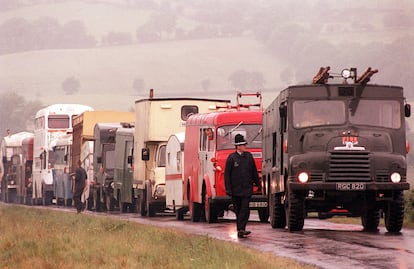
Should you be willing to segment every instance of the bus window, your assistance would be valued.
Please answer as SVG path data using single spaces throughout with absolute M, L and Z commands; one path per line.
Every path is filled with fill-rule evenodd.
M 197 114 L 199 110 L 198 111 L 198 106 L 190 105 L 185 105 L 181 107 L 181 118 L 184 122 L 185 121 L 189 118 L 188 117 L 194 114 Z
M 49 115 L 48 118 L 48 128 L 57 129 L 61 129 L 68 128 L 70 127 L 69 116 L 70 115 Z

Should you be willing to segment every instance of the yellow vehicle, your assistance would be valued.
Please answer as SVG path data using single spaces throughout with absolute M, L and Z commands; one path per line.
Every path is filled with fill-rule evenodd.
M 134 180 L 134 186 L 138 187 L 137 208 L 142 216 L 153 216 L 158 212 L 162 212 L 165 208 L 165 176 L 166 144 L 171 134 L 184 131 L 187 118 L 192 114 L 216 111 L 217 107 L 227 106 L 230 102 L 229 100 L 208 99 L 194 98 L 153 98 L 151 95 L 150 98 L 135 101 L 135 110 L 136 116 L 135 123 L 134 146 L 134 172 L 133 176 Z

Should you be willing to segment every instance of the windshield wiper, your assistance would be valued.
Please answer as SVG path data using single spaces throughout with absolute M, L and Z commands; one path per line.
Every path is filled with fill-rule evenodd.
M 230 130 L 229 129 L 228 133 L 223 136 L 226 136 L 230 134 L 243 124 L 243 121 L 240 122 L 234 127 Z
M 256 139 L 259 135 L 260 134 L 262 133 L 263 127 L 261 127 L 258 132 L 249 142 L 249 144 Z

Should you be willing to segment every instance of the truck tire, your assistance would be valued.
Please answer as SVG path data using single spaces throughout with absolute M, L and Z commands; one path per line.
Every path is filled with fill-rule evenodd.
M 395 233 L 399 232 L 402 228 L 404 215 L 404 196 L 402 191 L 397 191 L 394 193 L 394 197 L 393 201 L 389 202 L 388 203 L 385 213 L 385 225 L 388 232 Z
M 180 221 L 184 220 L 184 215 L 186 210 L 183 208 L 179 208 L 181 209 L 177 209 L 176 212 L 176 220 L 180 220 Z
M 289 232 L 299 231 L 303 230 L 305 213 L 304 208 L 304 198 L 299 194 L 291 190 L 288 190 L 287 204 L 286 202 L 285 204 L 286 216 L 286 220 Z
M 151 203 L 152 199 L 152 183 L 151 185 L 150 181 L 147 181 L 145 186 L 146 200 L 146 210 L 149 218 L 150 217 L 154 217 L 156 216 L 157 208 Z
M 269 208 L 270 222 L 272 228 L 285 228 L 286 224 L 286 218 L 285 209 L 283 205 L 282 203 L 281 205 L 281 199 L 279 195 L 274 194 L 270 194 Z
M 208 197 L 206 197 L 205 206 L 205 212 L 206 222 L 209 223 L 216 223 L 218 220 L 217 210 L 214 204 L 212 203 Z
M 146 189 L 143 189 L 140 194 L 138 200 L 137 199 L 138 208 L 140 215 L 144 217 L 147 216 L 146 201 Z
M 202 205 L 199 203 L 195 202 L 191 202 L 190 217 L 192 222 L 199 222 L 201 218 L 202 212 Z
M 212 203 L 211 202 L 206 192 L 206 188 L 204 183 L 203 185 L 202 192 L 203 202 L 202 207 L 204 210 L 205 215 L 205 219 L 207 223 L 216 223 L 217 221 L 217 211 L 215 205 Z
M 375 209 L 368 209 L 367 211 L 362 214 L 361 219 L 362 225 L 364 229 L 364 231 L 371 232 L 376 232 L 378 231 L 378 227 L 380 220 L 380 214 L 379 210 Z
M 261 223 L 267 223 L 269 218 L 269 215 L 268 208 L 259 208 L 258 211 L 259 219 Z

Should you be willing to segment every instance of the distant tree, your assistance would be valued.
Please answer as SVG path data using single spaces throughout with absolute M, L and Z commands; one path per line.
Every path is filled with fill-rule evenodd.
M 79 80 L 72 76 L 65 79 L 62 83 L 62 88 L 66 95 L 72 95 L 78 92 L 80 87 L 80 83 Z
M 397 28 L 410 27 L 414 24 L 414 20 L 412 17 L 411 13 L 407 12 L 390 12 L 390 13 L 383 17 L 383 23 L 384 27 L 389 29 L 392 28 Z
M 32 31 L 32 25 L 26 20 L 22 18 L 13 18 L 6 21 L 0 25 L 0 54 L 4 54 L 8 53 L 19 52 L 28 50 L 32 48 L 34 43 L 34 39 Z
M 29 131 L 33 130 L 33 125 L 35 113 L 43 106 L 39 101 L 28 101 L 22 96 L 12 92 L 5 92 L 0 95 L 0 137 L 5 136 L 5 129 L 10 129 L 12 133 L 16 133 L 22 131 Z
M 165 12 L 154 13 L 146 23 L 138 28 L 136 32 L 136 36 L 138 41 L 143 42 L 152 42 L 170 38 L 171 40 L 174 36 L 176 24 L 176 15 L 170 12 L 163 11 Z
M 201 81 L 201 85 L 203 90 L 206 92 L 207 92 L 211 85 L 211 81 L 209 79 L 205 79 Z
M 109 33 L 105 35 L 102 39 L 102 44 L 107 45 L 124 45 L 131 44 L 132 42 L 132 38 L 130 33 L 122 32 L 109 32 Z
M 57 19 L 49 17 L 43 17 L 38 19 L 32 23 L 32 32 L 34 37 L 34 41 L 32 49 L 49 49 L 60 48 L 61 44 L 60 40 L 62 33 L 62 29 Z
M 150 25 L 146 25 L 146 24 L 138 28 L 136 32 L 136 39 L 140 42 L 144 43 L 148 42 L 152 42 L 159 41 L 161 38 L 160 34 L 152 29 Z
M 132 87 L 135 91 L 135 93 L 142 94 L 144 92 L 145 88 L 145 83 L 144 79 L 139 78 L 135 78 L 133 82 Z
M 72 20 L 63 25 L 62 29 L 61 44 L 62 47 L 71 48 L 82 48 L 91 47 L 95 46 L 96 42 L 94 38 L 87 34 L 85 25 L 82 21 L 78 20 Z

